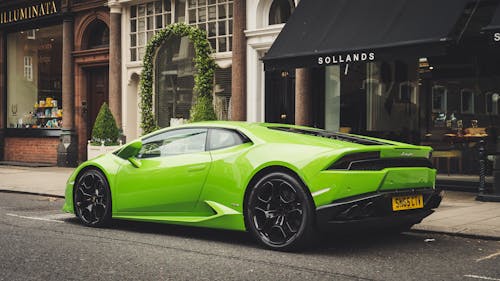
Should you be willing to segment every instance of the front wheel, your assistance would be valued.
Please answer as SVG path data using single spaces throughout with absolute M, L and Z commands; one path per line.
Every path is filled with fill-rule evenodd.
M 102 226 L 108 224 L 111 219 L 111 196 L 108 183 L 104 175 L 99 171 L 94 169 L 90 169 L 83 172 L 78 178 L 75 185 L 74 194 L 74 204 L 75 214 L 84 225 L 89 226 Z
M 252 186 L 246 202 L 245 217 L 248 229 L 261 244 L 270 249 L 287 251 L 300 249 L 309 244 L 314 233 L 314 216 L 313 205 L 303 185 L 294 177 L 286 173 L 280 172 L 273 172 L 262 177 Z

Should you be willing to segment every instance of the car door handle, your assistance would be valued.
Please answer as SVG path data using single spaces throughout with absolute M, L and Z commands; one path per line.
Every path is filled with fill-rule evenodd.
M 204 170 L 207 166 L 208 165 L 205 164 L 201 165 L 195 165 L 188 168 L 188 172 L 195 172 Z

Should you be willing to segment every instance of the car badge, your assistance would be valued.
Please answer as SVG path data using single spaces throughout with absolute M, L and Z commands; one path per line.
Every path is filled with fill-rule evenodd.
M 402 151 L 401 156 L 408 157 L 414 156 L 413 155 L 413 153 L 407 152 L 403 152 Z

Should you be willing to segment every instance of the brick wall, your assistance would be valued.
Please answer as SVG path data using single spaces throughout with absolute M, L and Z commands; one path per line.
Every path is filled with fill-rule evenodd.
M 5 161 L 29 162 L 57 164 L 57 149 L 59 142 L 59 137 L 47 138 L 25 138 L 5 137 L 4 156 Z

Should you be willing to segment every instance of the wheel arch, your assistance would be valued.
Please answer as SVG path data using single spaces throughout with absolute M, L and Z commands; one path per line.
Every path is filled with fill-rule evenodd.
M 113 190 L 110 183 L 109 176 L 102 167 L 100 167 L 97 165 L 90 164 L 80 169 L 76 174 L 72 192 L 72 196 L 74 199 L 75 190 L 77 187 L 77 183 L 79 179 L 82 174 L 89 170 L 95 170 L 101 173 L 104 177 L 108 185 L 110 192 L 110 200 L 113 202 Z M 75 206 L 73 198 L 73 211 L 75 211 Z M 114 205 L 115 204 L 112 203 L 111 203 L 112 209 Z M 111 212 L 113 211 L 111 208 Z
M 306 183 L 297 171 L 291 168 L 281 165 L 275 164 L 268 166 L 262 168 L 252 176 L 245 188 L 243 200 L 243 216 L 246 230 L 248 230 L 246 215 L 246 209 L 247 199 L 250 193 L 252 186 L 265 175 L 270 173 L 277 172 L 282 172 L 287 174 L 293 177 L 301 184 L 302 184 L 309 199 L 314 206 L 314 201 L 311 193 Z

